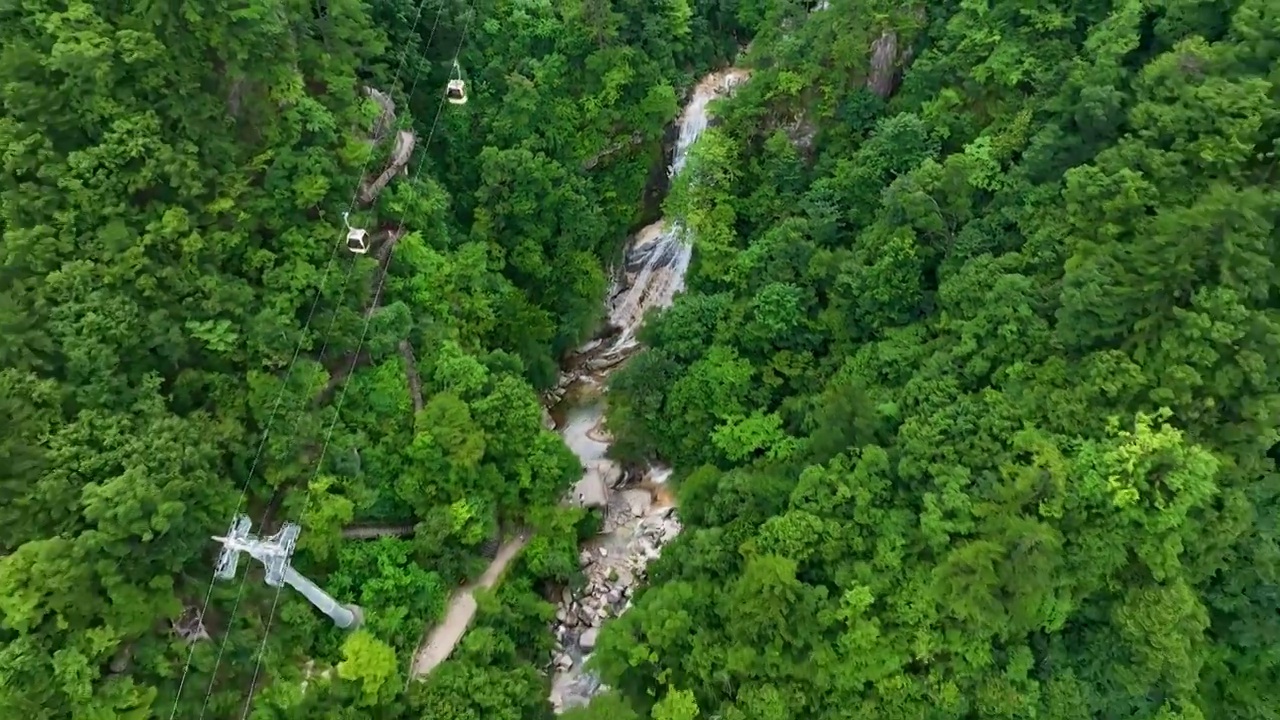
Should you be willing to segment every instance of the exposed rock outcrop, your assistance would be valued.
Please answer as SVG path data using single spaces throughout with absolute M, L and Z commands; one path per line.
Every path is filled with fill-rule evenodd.
M 342 537 L 346 539 L 375 539 L 388 536 L 399 537 L 413 535 L 415 531 L 415 525 L 367 525 L 345 527 L 342 531 Z
M 397 174 L 406 173 L 408 164 L 416 143 L 416 137 L 411 131 L 402 130 L 397 133 L 394 147 L 388 163 L 379 175 L 362 183 L 359 197 L 361 204 L 366 205 L 371 205 L 386 186 Z
M 586 704 L 603 688 L 599 679 L 583 668 L 605 622 L 629 609 L 632 595 L 644 580 L 648 563 L 659 556 L 660 548 L 681 532 L 673 501 L 664 484 L 670 470 L 651 467 L 637 483 L 607 456 L 613 440 L 604 423 L 608 373 L 640 349 L 636 334 L 649 310 L 668 307 L 682 288 L 692 249 L 678 222 L 667 223 L 660 220 L 638 231 L 627 249 L 622 269 L 612 274 L 613 284 L 608 297 L 606 329 L 572 355 L 557 387 L 546 394 L 554 403 L 565 397 L 556 420 L 563 438 L 581 462 L 585 472 L 571 501 L 587 507 L 604 507 L 605 517 L 599 534 L 588 542 L 579 556 L 586 580 L 579 590 L 566 588 L 559 599 L 553 630 L 557 646 L 550 660 L 553 676 L 550 701 L 556 712 Z M 708 107 L 712 100 L 729 93 L 749 76 L 748 70 L 730 68 L 710 74 L 696 85 L 676 127 L 674 152 L 666 174 L 673 178 L 684 166 L 691 146 L 710 121 Z
M 394 247 L 406 234 L 403 223 L 397 227 L 387 229 L 379 234 L 379 241 L 380 245 L 377 253 L 378 269 L 372 279 L 373 289 L 373 295 L 364 313 L 367 318 L 381 308 L 382 293 L 384 289 L 386 276 Z
M 109 670 L 112 675 L 122 675 L 128 672 L 131 668 L 133 664 L 133 647 L 130 643 L 121 646 L 112 658 L 109 664 Z
M 380 113 L 373 126 L 370 137 L 372 142 L 377 143 L 385 139 L 396 124 L 396 109 L 394 101 L 386 94 L 381 91 L 366 85 L 363 89 L 366 96 L 375 101 L 380 109 Z
M 410 130 L 401 130 L 395 133 L 395 142 L 388 162 L 377 175 L 362 179 L 358 197 L 360 203 L 365 206 L 373 204 L 381 192 L 397 174 L 406 173 L 408 164 L 416 144 L 416 136 Z M 364 86 L 363 93 L 378 105 L 380 111 L 369 131 L 369 142 L 376 145 L 386 140 L 395 129 L 397 122 L 395 102 L 385 93 L 375 88 Z
M 194 642 L 211 639 L 203 622 L 203 617 L 201 611 L 195 607 L 187 606 L 179 618 L 172 623 L 174 632 L 186 642 Z
M 588 171 L 594 168 L 602 161 L 612 156 L 628 146 L 633 146 L 641 144 L 644 140 L 644 136 L 639 132 L 634 132 L 627 142 L 617 142 L 613 144 L 584 161 L 581 166 L 583 171 Z
M 914 47 L 910 40 L 902 41 L 900 35 L 905 34 L 910 29 L 886 29 L 872 43 L 870 51 L 870 68 L 866 83 L 866 87 L 881 98 L 887 99 L 896 91 L 900 83 L 904 69 L 909 65 L 914 55 Z M 919 6 L 912 13 L 912 20 L 922 28 L 926 19 L 924 6 Z M 913 31 L 908 38 L 915 36 Z
M 866 82 L 867 88 L 882 98 L 888 98 L 896 89 L 901 77 L 901 68 L 899 64 L 898 37 L 897 32 L 885 31 L 872 43 L 869 75 Z
M 574 488 L 570 503 L 577 506 L 592 509 L 605 508 L 609 507 L 610 492 L 619 486 L 624 478 L 621 467 L 615 462 L 607 459 L 587 462 L 582 477 Z

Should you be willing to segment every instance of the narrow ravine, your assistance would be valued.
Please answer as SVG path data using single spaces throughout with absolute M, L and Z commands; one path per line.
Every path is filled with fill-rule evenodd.
M 606 456 L 612 439 L 604 427 L 604 389 L 610 373 L 639 348 L 636 335 L 648 311 L 669 306 L 682 288 L 693 250 L 678 223 L 661 220 L 638 232 L 627 249 L 624 267 L 617 273 L 608 299 L 610 334 L 581 348 L 551 397 L 559 402 L 551 412 L 567 445 L 578 455 L 586 472 L 569 499 L 575 504 L 602 509 L 606 517 L 600 534 L 583 547 L 579 557 L 587 583 L 576 592 L 566 589 L 559 601 L 555 626 L 556 651 L 552 661 L 554 673 L 550 700 L 556 713 L 585 704 L 603 689 L 601 682 L 583 668 L 604 622 L 628 609 L 633 590 L 644 580 L 646 567 L 681 530 L 673 498 L 664 485 L 671 472 L 660 465 L 629 474 Z M 669 174 L 673 177 L 683 169 L 690 149 L 708 125 L 708 104 L 747 78 L 746 70 L 731 68 L 710 74 L 698 83 L 678 122 L 679 133 Z
M 577 350 L 555 389 L 544 398 L 552 423 L 583 464 L 584 475 L 564 500 L 568 504 L 600 509 L 606 514 L 601 533 L 586 544 L 579 555 L 588 582 L 576 593 L 566 590 L 559 603 L 555 632 L 557 640 L 551 701 L 557 713 L 588 702 L 603 686 L 582 668 L 604 621 L 625 611 L 635 585 L 643 580 L 645 567 L 680 530 L 672 495 L 663 486 L 670 472 L 659 465 L 630 475 L 606 455 L 612 439 L 604 428 L 604 387 L 611 372 L 638 349 L 636 334 L 648 310 L 669 306 L 682 287 L 693 249 L 677 224 L 659 220 L 636 233 L 626 251 L 624 268 L 617 272 L 607 300 L 609 333 Z M 411 665 L 410 678 L 424 676 L 446 659 L 460 641 L 476 610 L 474 590 L 493 587 L 529 537 L 523 532 L 504 543 L 482 578 L 458 590 L 448 603 L 444 620 L 427 631 Z M 690 147 L 708 125 L 707 105 L 747 78 L 746 70 L 732 68 L 712 73 L 698 83 L 678 122 L 679 132 L 669 173 L 672 177 L 683 169 Z M 349 537 L 373 537 L 404 532 L 402 527 L 350 528 Z

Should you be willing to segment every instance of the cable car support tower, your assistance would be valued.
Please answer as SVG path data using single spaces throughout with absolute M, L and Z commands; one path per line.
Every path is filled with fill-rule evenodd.
M 349 629 L 359 626 L 362 620 L 362 612 L 358 605 L 340 603 L 312 581 L 295 570 L 290 563 L 300 530 L 296 523 L 287 523 L 276 533 L 264 539 L 249 533 L 253 523 L 248 515 L 240 514 L 233 521 L 226 537 L 212 538 L 223 545 L 214 574 L 216 580 L 234 579 L 241 553 L 247 553 L 265 566 L 265 584 L 278 588 L 286 584 L 298 591 L 321 612 L 330 617 L 338 628 Z

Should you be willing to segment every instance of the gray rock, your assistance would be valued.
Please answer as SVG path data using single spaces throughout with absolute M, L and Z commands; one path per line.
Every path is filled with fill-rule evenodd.
M 615 582 L 615 586 L 620 587 L 630 587 L 636 582 L 633 573 L 624 568 L 619 568 L 617 579 Z
M 615 462 L 608 460 L 603 460 L 596 463 L 601 476 L 605 483 L 611 488 L 617 488 L 623 484 L 625 477 L 621 467 Z
M 579 639 L 579 646 L 585 651 L 590 651 L 594 648 L 597 641 L 599 630 L 596 628 L 590 628 L 585 631 Z
M 652 504 L 652 495 L 646 490 L 633 489 L 623 491 L 621 494 L 628 505 L 631 513 L 637 517 L 642 517 L 647 514 Z
M 573 500 L 578 506 L 588 508 L 605 508 L 608 504 L 609 488 L 598 471 L 589 467 L 577 484 L 573 492 Z

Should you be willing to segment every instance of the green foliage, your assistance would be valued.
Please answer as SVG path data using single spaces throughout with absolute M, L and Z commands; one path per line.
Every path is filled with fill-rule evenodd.
M 420 638 L 424 624 L 438 620 L 443 614 L 449 586 L 437 572 L 429 571 L 412 560 L 412 546 L 410 542 L 394 538 L 382 538 L 373 542 L 345 544 L 339 552 L 337 569 L 329 575 L 327 589 L 338 597 L 346 598 L 362 607 L 367 628 L 400 651 L 411 650 Z
M 251 676 L 260 675 L 253 717 L 394 717 L 408 705 L 395 674 L 454 586 L 485 566 L 484 547 L 509 527 L 542 523 L 579 466 L 564 444 L 542 427 L 536 390 L 555 383 L 559 353 L 585 339 L 599 315 L 608 260 L 638 216 L 652 159 L 690 78 L 735 50 L 731 12 L 703 3 L 548 3 L 256 0 L 231 7 L 78 2 L 0 7 L 0 335 L 0 716 L 32 718 L 234 717 L 243 713 Z M 238 509 L 271 532 L 287 519 L 303 525 L 296 566 L 343 600 L 364 605 L 367 632 L 346 640 L 296 595 L 263 586 L 254 566 L 247 581 L 208 586 L 213 545 Z M 350 219 L 370 231 L 375 251 L 357 258 L 341 251 L 342 215 L 357 188 L 391 157 L 391 141 L 370 142 L 382 114 L 366 83 L 397 100 L 395 127 L 418 133 L 410 166 Z M 546 696 L 526 657 L 518 669 L 494 669 L 520 709 Z M 571 572 L 573 519 L 560 524 L 538 571 L 561 578 Z M 486 671 L 448 671 L 432 707 L 447 707 L 453 694 L 491 683 Z M 413 539 L 346 540 L 343 527 L 368 522 L 414 526 Z M 461 108 L 438 102 L 456 52 L 473 100 Z M 207 639 L 188 645 L 174 629 L 196 619 L 208 596 Z M 380 253 L 396 228 L 404 231 L 391 253 Z M 519 642 L 541 648 L 525 625 Z
M 360 705 L 375 705 L 397 690 L 395 680 L 397 673 L 395 651 L 366 630 L 358 630 L 349 636 L 343 644 L 342 652 L 343 660 L 336 665 L 337 676 L 346 681 L 358 683 L 361 691 Z
M 1280 473 L 1275 469 L 1280 390 L 1277 247 L 1280 195 L 1273 172 L 1279 37 L 1266 3 L 983 3 L 900 6 L 837 0 L 811 14 L 793 3 L 739 3 L 741 22 L 761 30 L 750 52 L 752 80 L 716 111 L 721 120 L 696 147 L 667 204 L 693 232 L 697 252 L 685 294 L 643 330 L 648 349 L 614 376 L 609 419 L 625 457 L 674 460 L 686 532 L 663 552 L 634 608 L 601 632 L 594 660 L 606 681 L 634 716 L 756 718 L 1271 718 L 1268 688 L 1280 687 L 1280 627 L 1273 616 L 1280 571 Z M 871 42 L 888 30 L 917 53 L 887 102 L 865 91 Z
M 1268 1 L 958 3 L 576 0 L 560 3 L 257 0 L 234 8 L 74 2 L 0 7 L 0 603 L 0 716 L 44 719 L 176 717 L 530 719 L 549 718 L 544 667 L 555 609 L 540 592 L 577 579 L 576 542 L 591 520 L 553 507 L 580 467 L 542 422 L 537 391 L 555 384 L 557 358 L 592 332 L 619 241 L 638 220 L 651 164 L 688 81 L 751 39 L 752 80 L 717 112 L 665 204 L 698 243 L 685 294 L 642 331 L 649 348 L 615 376 L 608 409 L 618 457 L 675 463 L 686 531 L 655 563 L 633 609 L 601 632 L 594 661 L 613 691 L 568 717 L 763 720 L 846 718 L 1271 718 L 1280 681 L 1279 534 L 1280 319 L 1277 315 L 1277 23 Z M 236 510 L 304 526 L 296 566 L 365 613 L 365 628 L 343 636 L 301 599 L 249 581 L 210 588 L 209 640 L 188 645 L 173 628 L 204 606 L 211 545 Z M 486 548 L 515 526 L 537 530 L 503 586 L 477 595 L 477 620 L 450 660 L 402 693 L 407 657 L 454 588 L 487 565 Z M 381 110 L 361 90 L 366 81 L 397 99 L 397 126 L 418 133 L 414 162 L 352 219 L 379 239 L 403 229 L 392 254 L 336 255 L 352 190 L 391 155 L 390 141 L 368 142 Z M 342 529 L 355 521 L 413 526 L 413 538 L 345 539 Z M 466 107 L 438 105 L 455 54 L 470 88 Z M 242 697 L 262 654 L 258 695 Z M 871 62 L 891 38 L 890 68 Z

